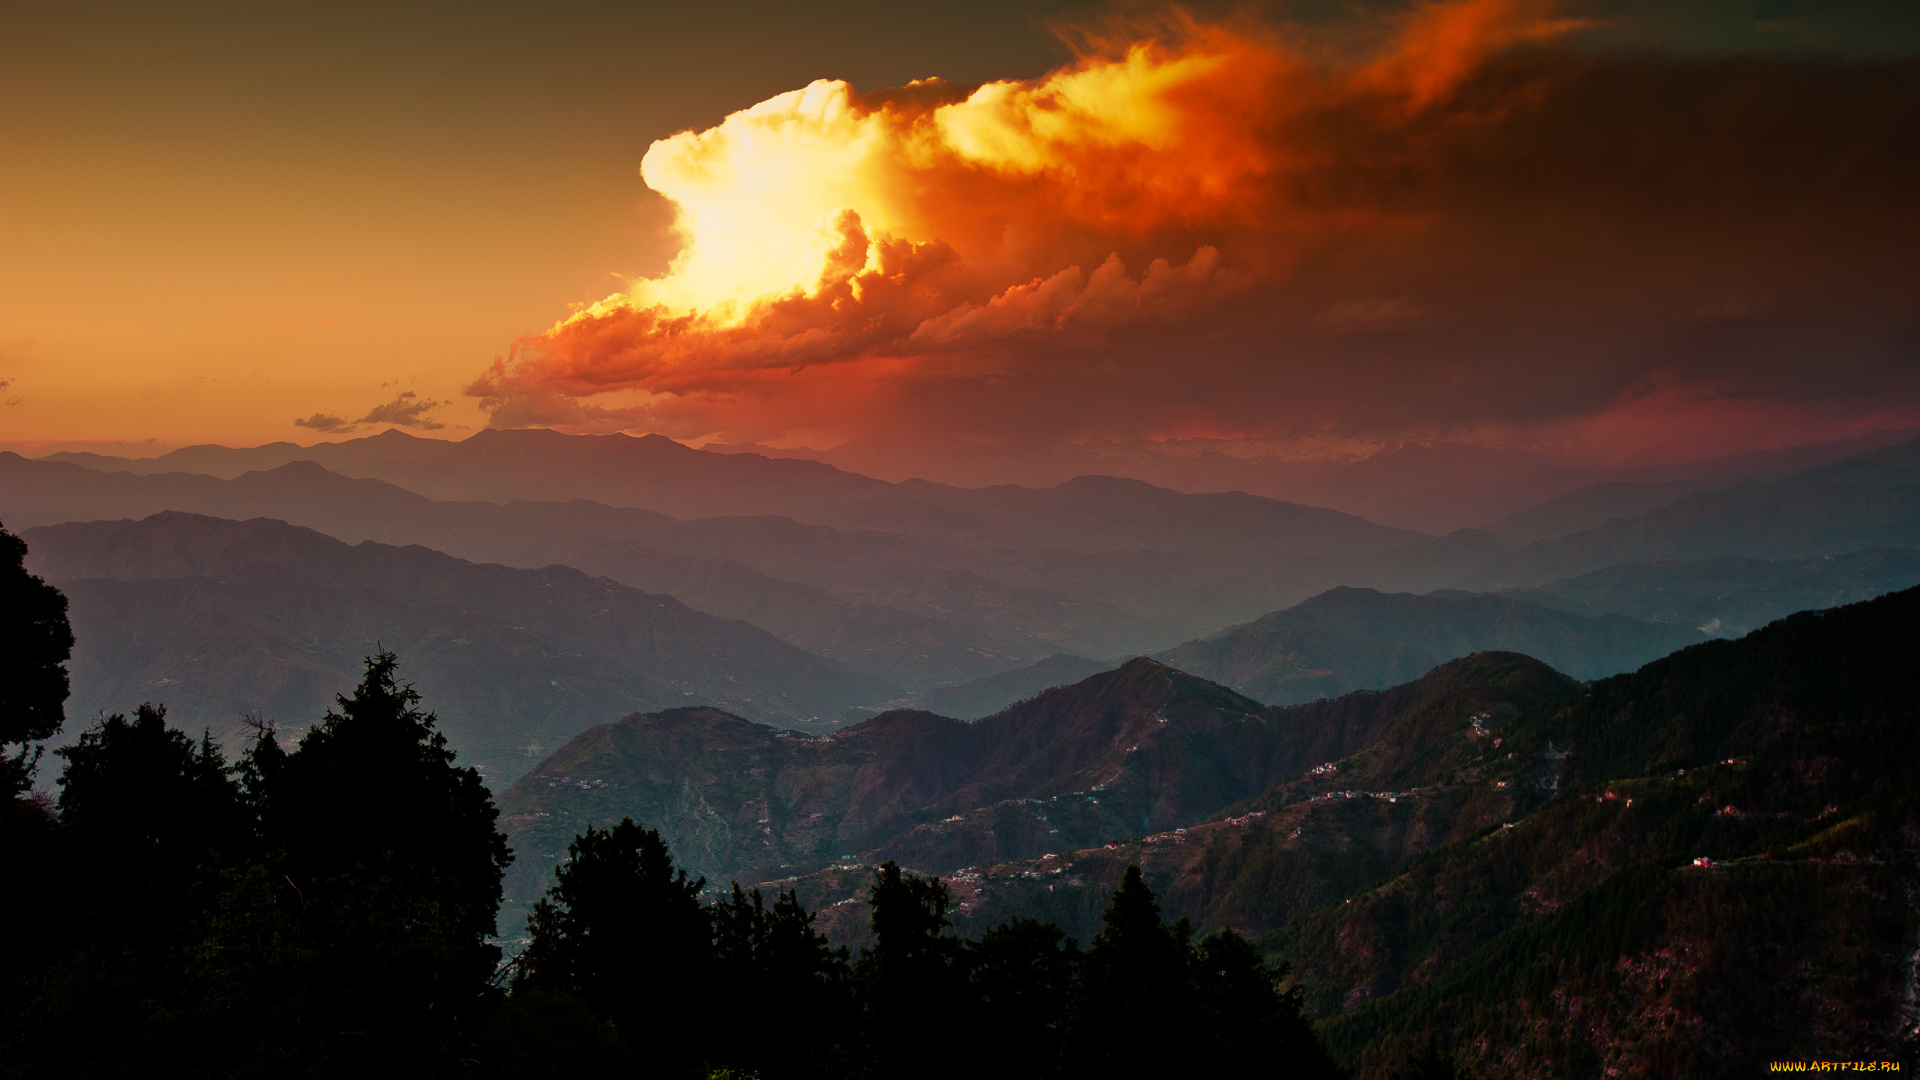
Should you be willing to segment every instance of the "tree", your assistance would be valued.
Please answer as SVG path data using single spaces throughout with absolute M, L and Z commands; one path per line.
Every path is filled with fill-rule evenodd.
M 708 917 L 698 901 L 705 879 L 689 880 L 684 870 L 677 870 L 667 846 L 656 830 L 644 829 L 627 817 L 611 829 L 588 828 L 569 846 L 568 859 L 556 870 L 556 882 L 527 919 L 532 940 L 516 962 L 514 992 L 541 991 L 571 995 L 599 1015 L 611 1021 L 652 1072 L 665 1076 L 694 1076 L 705 1048 L 712 949 Z
M 21 538 L 0 527 L 0 748 L 17 745 L 13 755 L 0 754 L 0 797 L 14 797 L 28 787 L 40 754 L 39 748 L 28 744 L 51 737 L 64 723 L 64 704 L 71 690 L 65 664 L 75 643 L 68 620 L 68 600 L 62 592 L 26 570 L 23 562 L 29 548 Z
M 223 754 L 205 733 L 198 744 L 165 724 L 165 708 L 143 703 L 131 720 L 119 713 L 106 717 L 56 754 L 66 760 L 58 806 L 65 840 L 76 859 L 85 905 L 98 931 L 147 946 L 171 942 L 187 931 L 201 898 L 194 894 L 197 885 L 216 876 L 220 865 L 245 856 L 252 837 L 238 786 L 231 777 Z
M 1286 968 L 1271 969 L 1249 940 L 1228 928 L 1203 938 L 1193 950 L 1191 961 L 1202 1045 L 1212 1064 L 1212 1075 L 1235 1076 L 1274 1071 L 1274 1063 L 1285 1063 L 1284 1075 L 1309 1080 L 1336 1080 L 1342 1074 L 1320 1041 L 1295 988 L 1283 988 Z
M 905 874 L 890 860 L 877 869 L 868 890 L 875 946 L 863 950 L 855 974 L 865 1046 L 874 1062 L 890 1069 L 895 1062 L 914 1061 L 918 1071 L 934 1076 L 957 1075 L 962 1071 L 960 1056 L 943 1050 L 955 1031 L 970 1030 L 971 1022 L 963 953 L 946 914 L 951 897 L 942 881 Z
M 711 905 L 716 982 L 722 988 L 755 987 L 758 999 L 768 1004 L 751 1023 L 742 1024 L 714 1043 L 714 1064 L 736 1068 L 767 1080 L 832 1075 L 836 1051 L 844 1041 L 847 998 L 846 949 L 834 949 L 812 926 L 813 919 L 791 891 L 779 894 L 769 910 L 759 890 L 743 891 L 736 881 L 729 897 Z
M 1050 1078 L 1058 1069 L 1066 1023 L 1074 1000 L 1082 956 L 1075 942 L 1056 925 L 1018 916 L 984 932 L 978 943 L 970 943 L 968 969 L 979 1019 L 977 1030 L 987 1059 L 1002 1063 L 1016 1074 Z
M 419 693 L 397 679 L 397 658 L 385 650 L 368 659 L 364 679 L 287 753 L 268 725 L 261 725 L 240 770 L 261 854 L 251 865 L 235 869 L 208 912 L 209 934 L 198 951 L 196 971 L 208 1009 L 230 1009 L 239 1017 L 262 1001 L 275 1001 L 288 1021 L 275 1032 L 236 1022 L 235 1029 L 262 1036 L 252 1053 L 267 1069 L 289 1045 L 307 1068 L 316 1054 L 344 1069 L 399 1062 L 430 1071 L 463 1052 L 462 1023 L 490 1005 L 500 950 L 491 944 L 503 873 L 511 857 L 490 795 L 474 769 L 458 767 L 433 714 L 419 710 Z
M 1190 924 L 1183 918 L 1170 927 L 1161 918 L 1160 909 L 1137 864 L 1131 864 L 1102 916 L 1103 929 L 1095 936 L 1085 962 L 1082 988 L 1069 1035 L 1064 1073 L 1069 1076 L 1180 1075 L 1192 1072 L 1196 1053 L 1194 996 L 1189 971 Z

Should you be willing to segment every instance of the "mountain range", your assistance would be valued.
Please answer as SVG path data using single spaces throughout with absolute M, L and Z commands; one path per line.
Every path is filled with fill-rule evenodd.
M 1589 679 L 1630 669 L 1702 638 L 1698 631 L 1611 614 L 1585 616 L 1510 597 L 1454 593 L 1419 596 L 1340 587 L 1252 622 L 1159 654 L 1163 661 L 1274 704 L 1288 704 L 1409 681 L 1444 661 L 1482 651 L 1509 651 L 1531 655 L 1576 678 Z
M 1544 585 L 1503 590 L 1501 594 L 1584 615 L 1616 614 L 1698 630 L 1710 636 L 1734 638 L 1798 611 L 1839 606 L 1920 585 L 1920 552 L 1908 549 L 1874 549 L 1814 558 L 1771 561 L 1733 555 L 1701 560 L 1617 565 Z
M 560 742 L 609 716 L 691 702 L 710 703 L 765 723 L 831 722 L 862 705 L 871 710 L 901 694 L 898 689 L 776 639 L 756 627 L 692 610 L 671 597 L 640 591 L 560 565 L 531 570 L 473 563 L 427 549 L 364 542 L 356 546 L 274 520 L 232 521 L 167 511 L 142 520 L 59 525 L 25 530 L 31 568 L 67 593 L 76 641 L 69 713 L 78 717 L 129 709 L 145 700 L 165 703 L 176 726 L 234 738 L 246 714 L 259 713 L 295 729 L 317 720 L 336 694 L 355 685 L 363 658 L 383 647 L 398 652 L 466 763 L 478 764 L 492 782 L 505 784 L 535 762 L 526 751 Z
M 1920 697 L 1909 668 L 1920 641 L 1920 588 L 1840 608 L 1796 614 L 1737 640 L 1709 641 L 1584 688 L 1519 655 L 1483 654 L 1450 663 L 1410 685 L 1282 711 L 1319 736 L 1301 760 L 1325 759 L 1262 793 L 1187 824 L 1021 859 L 986 859 L 943 875 L 956 900 L 956 925 L 972 933 L 1012 916 L 1046 918 L 1083 937 L 1099 929 L 1099 913 L 1129 864 L 1139 864 L 1165 907 L 1207 929 L 1231 925 L 1287 961 L 1330 1046 L 1363 1076 L 1379 1076 L 1432 1039 L 1479 1075 L 1732 1075 L 1777 1060 L 1910 1060 L 1917 1048 L 1911 941 L 1920 930 L 1915 836 L 1920 829 Z M 901 840 L 839 864 L 764 884 L 797 892 L 844 941 L 864 938 L 855 907 L 863 862 L 906 853 Z M 915 850 L 932 873 L 947 848 Z M 1092 686 L 1071 688 L 1091 704 Z
M 1064 654 L 1055 654 L 1025 667 L 980 677 L 961 684 L 933 688 L 916 696 L 914 707 L 941 715 L 967 720 L 983 718 L 1050 688 L 1072 684 L 1116 666 L 1112 663 Z
M 496 431 L 455 444 L 388 435 L 321 448 L 190 448 L 161 463 L 0 458 L 0 516 L 29 542 L 29 565 L 68 594 L 76 639 L 70 716 L 164 702 L 175 725 L 239 739 L 243 713 L 310 724 L 376 648 L 395 648 L 459 753 L 493 784 L 516 855 L 509 903 L 532 900 L 578 831 L 631 816 L 662 832 L 695 875 L 796 892 L 837 942 L 866 940 L 862 885 L 886 858 L 947 882 L 961 933 L 1032 915 L 1086 941 L 1127 865 L 1139 863 L 1168 914 L 1242 931 L 1291 968 L 1330 1045 L 1366 1077 L 1381 1076 L 1432 1037 L 1481 1074 L 1727 1074 L 1839 1047 L 1887 1060 L 1913 1052 L 1920 1017 L 1911 995 L 1920 702 L 1909 668 L 1920 639 L 1920 443 L 1795 463 L 1785 457 L 1545 491 L 1576 479 L 1517 472 L 1498 483 L 1543 499 L 1481 529 L 1430 536 L 1246 493 L 1195 496 L 1110 477 L 978 490 L 856 476 L 817 463 L 694 450 L 669 441 Z
M 1576 683 L 1525 657 L 1494 653 L 1477 665 L 1464 661 L 1387 695 L 1358 695 L 1289 708 L 1268 707 L 1145 657 L 1069 686 L 1053 688 L 973 724 L 911 710 L 886 713 L 841 732 L 815 738 L 745 723 L 716 709 L 683 709 L 633 716 L 583 733 L 515 783 L 502 800 L 503 819 L 523 864 L 512 873 L 527 896 L 578 830 L 631 816 L 661 830 L 688 868 L 717 880 L 809 872 L 837 860 L 894 858 L 933 873 L 1039 855 L 1202 822 L 1223 806 L 1258 795 L 1320 763 L 1352 754 L 1438 686 L 1478 685 L 1480 669 L 1500 672 L 1498 692 L 1474 701 L 1508 710 L 1575 691 Z
M 0 518 L 16 526 L 141 516 L 168 509 L 232 518 L 275 517 L 350 541 L 419 544 L 472 560 L 527 567 L 561 563 L 653 591 L 667 591 L 716 615 L 753 619 L 788 640 L 914 690 L 1007 670 L 1058 652 L 1110 657 L 1152 651 L 1286 605 L 1344 580 L 1395 588 L 1433 586 L 1457 577 L 1506 551 L 1488 536 L 1422 537 L 1327 513 L 1238 496 L 1221 504 L 1264 522 L 1263 548 L 1190 550 L 975 547 L 917 536 L 836 529 L 773 516 L 680 520 L 649 510 L 587 502 L 442 502 L 379 481 L 343 477 L 307 461 L 224 480 L 203 475 L 114 473 L 0 453 Z M 1088 482 L 1069 491 L 1006 496 L 1016 502 L 1052 498 L 1038 523 L 1073 514 L 1079 488 L 1094 492 L 1095 539 L 1134 522 L 1187 514 L 1155 535 L 1203 535 L 1217 516 L 1211 497 L 1180 496 L 1129 482 Z M 1340 560 L 1302 550 L 1342 551 Z

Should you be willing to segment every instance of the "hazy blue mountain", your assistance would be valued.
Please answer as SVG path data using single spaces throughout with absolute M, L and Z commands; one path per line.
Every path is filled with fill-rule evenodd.
M 522 569 L 472 563 L 423 548 L 346 543 L 273 520 L 232 521 L 176 512 L 146 518 L 27 529 L 31 568 L 68 592 L 76 640 L 71 716 L 128 710 L 146 700 L 165 703 L 180 727 L 230 733 L 244 714 L 259 709 L 292 726 L 315 721 L 335 693 L 355 685 L 363 657 L 383 646 L 401 654 L 407 674 L 440 712 L 456 748 L 498 780 L 509 780 L 531 763 L 523 748 L 557 742 L 589 726 L 636 710 L 705 702 L 762 722 L 827 721 L 898 698 L 899 690 L 785 643 L 752 626 L 694 611 L 670 597 L 640 591 L 565 567 Z
M 1113 669 L 1117 664 L 1064 654 L 1055 654 L 1026 667 L 981 677 L 958 685 L 938 687 L 922 692 L 914 701 L 914 707 L 941 715 L 967 720 L 985 717 L 1050 688 L 1076 683 L 1093 675 Z
M 1878 549 L 1810 559 L 1771 561 L 1731 556 L 1708 560 L 1621 565 L 1538 586 L 1507 590 L 1501 593 L 1584 615 L 1620 614 L 1697 630 L 1715 637 L 1737 637 L 1797 611 L 1832 607 L 1864 600 L 1920 584 L 1920 553 L 1909 549 Z
M 1151 651 L 1256 617 L 1344 582 L 1420 591 L 1442 585 L 1509 554 L 1493 537 L 1469 530 L 1406 547 L 1336 558 L 1268 548 L 1213 552 L 1125 550 L 1088 552 L 971 546 L 923 537 L 830 528 L 772 516 L 679 520 L 652 511 L 587 502 L 440 502 L 374 479 L 344 477 L 306 461 L 224 480 L 188 474 L 134 475 L 0 454 L 0 519 L 14 526 L 147 515 L 167 508 L 239 519 L 263 516 L 290 521 L 353 542 L 416 543 L 472 560 L 528 567 L 562 563 L 653 591 L 668 591 L 711 613 L 750 619 L 790 641 L 915 690 L 1015 668 L 1058 652 L 1111 657 Z M 1315 542 L 1338 549 L 1344 524 Z
M 1257 700 L 1273 705 L 1290 705 L 1339 696 L 1358 690 L 1375 690 L 1414 680 L 1441 662 L 1434 655 L 1403 643 L 1366 638 L 1344 637 L 1314 626 L 1267 624 L 1263 620 L 1204 639 L 1189 642 L 1156 655 L 1161 661 L 1226 685 Z
M 1700 492 L 1726 490 L 1751 478 L 1711 478 L 1650 483 L 1642 482 L 1607 482 L 1584 487 L 1535 505 L 1485 527 L 1488 532 L 1514 548 L 1587 531 L 1612 520 L 1632 518 Z
M 1615 518 L 1580 532 L 1530 543 L 1461 582 L 1476 587 L 1532 585 L 1622 564 L 1696 560 L 1732 556 L 1772 560 L 1808 558 L 1883 547 L 1920 548 L 1920 439 L 1768 482 L 1746 481 L 1723 490 L 1697 493 L 1633 516 Z
M 912 480 L 894 485 L 809 460 L 696 450 L 661 436 L 571 435 L 545 430 L 485 430 L 459 442 L 420 439 L 397 433 L 304 448 L 284 443 L 255 448 L 192 447 L 146 462 L 64 454 L 76 464 L 144 471 L 205 471 L 228 478 L 308 459 L 347 476 L 379 478 L 438 500 L 576 500 L 643 508 L 682 518 L 778 515 L 807 523 L 931 538 L 973 545 L 1101 551 L 1115 549 L 1206 551 L 1264 548 L 1328 557 L 1347 557 L 1422 545 L 1426 535 L 1382 526 L 1348 514 L 1240 493 L 1186 495 L 1135 480 L 1086 475 L 1043 490 L 1009 485 L 972 489 Z
M 1377 689 L 1412 678 L 1441 661 L 1482 651 L 1510 651 L 1532 656 L 1576 678 L 1589 679 L 1632 668 L 1703 638 L 1699 631 L 1616 615 L 1586 616 L 1511 597 L 1450 592 L 1422 595 L 1337 587 L 1292 607 L 1159 654 L 1159 658 L 1263 700 L 1285 703 L 1365 689 Z
M 226 480 L 194 475 L 109 473 L 0 453 L 0 520 L 15 528 L 69 521 L 143 516 L 170 509 L 237 519 L 273 516 L 344 540 L 423 545 L 472 560 L 528 567 L 562 563 L 651 591 L 669 592 L 712 614 L 748 619 L 794 643 L 912 688 L 962 680 L 1027 663 L 1067 647 L 1124 653 L 1128 634 L 1142 634 L 1141 622 L 1106 604 L 985 578 L 964 567 L 965 553 L 934 541 L 875 533 L 851 533 L 770 517 L 681 521 L 649 511 L 590 503 L 440 503 L 378 480 L 345 478 L 306 461 Z

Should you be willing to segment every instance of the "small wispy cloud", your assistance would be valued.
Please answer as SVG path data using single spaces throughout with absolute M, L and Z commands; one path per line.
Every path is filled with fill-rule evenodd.
M 432 419 L 428 414 L 433 410 L 446 404 L 446 402 L 420 398 L 412 391 L 401 391 L 392 402 L 375 406 L 355 424 L 378 424 L 383 423 L 429 430 L 441 430 L 445 425 Z
M 448 402 L 419 397 L 415 391 L 400 391 L 392 401 L 374 406 L 363 416 L 354 420 L 323 412 L 317 412 L 307 417 L 293 419 L 293 425 L 328 434 L 349 433 L 367 425 L 384 424 L 428 430 L 441 430 L 446 426 L 431 417 L 430 413 Z
M 292 420 L 295 426 L 307 428 L 324 433 L 341 433 L 353 430 L 356 425 L 338 416 L 317 411 L 312 416 Z

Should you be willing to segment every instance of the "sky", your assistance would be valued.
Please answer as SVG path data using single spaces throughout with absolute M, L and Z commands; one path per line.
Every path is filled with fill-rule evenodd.
M 902 439 L 1001 448 L 1059 440 L 1209 441 L 1277 455 L 1351 457 L 1413 438 L 1520 447 L 1581 464 L 1684 459 L 1920 424 L 1920 7 L 1909 3 L 1779 0 L 1682 4 L 1452 0 L 1446 2 L 1203 6 L 1041 4 L 45 5 L 0 17 L 0 446 L 152 452 L 191 442 L 320 441 L 397 426 L 442 438 L 525 424 L 788 447 Z

